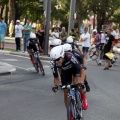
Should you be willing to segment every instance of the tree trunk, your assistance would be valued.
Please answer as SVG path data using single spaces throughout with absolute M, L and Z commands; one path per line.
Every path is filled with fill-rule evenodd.
M 3 13 L 4 7 L 5 6 L 0 6 L 0 16 L 1 18 Z
M 8 6 L 6 5 L 4 5 L 3 15 L 2 15 L 6 23 L 9 21 L 7 21 L 8 19 Z
M 15 21 L 15 0 L 9 0 L 9 10 L 8 19 L 8 23 L 12 22 L 10 21 L 13 20 Z

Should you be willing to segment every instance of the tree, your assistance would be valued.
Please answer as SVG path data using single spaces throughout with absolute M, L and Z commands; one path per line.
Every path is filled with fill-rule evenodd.
M 102 25 L 107 24 L 111 16 L 114 14 L 115 10 L 117 10 L 119 8 L 120 4 L 120 0 L 115 0 L 117 1 L 111 0 L 96 0 L 98 1 L 94 0 L 89 0 L 91 1 L 88 1 L 89 6 L 89 10 L 93 11 L 93 13 L 97 15 L 97 29 L 99 32 L 102 28 Z
M 11 20 L 14 20 L 15 22 L 15 0 L 10 0 L 8 1 L 9 7 L 9 11 L 8 18 L 8 22 L 9 24 Z

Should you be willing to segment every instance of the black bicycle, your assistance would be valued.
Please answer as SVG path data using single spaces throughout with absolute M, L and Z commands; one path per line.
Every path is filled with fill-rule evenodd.
M 81 99 L 81 95 L 79 91 L 78 90 L 76 85 L 68 85 L 66 86 L 62 86 L 62 89 L 68 89 L 69 91 L 68 97 L 67 108 L 67 120 L 83 120 L 83 113 L 82 115 L 83 112 Z
M 32 59 L 34 60 L 34 64 L 33 65 L 35 69 L 37 72 L 38 73 L 39 73 L 39 69 L 44 77 L 45 74 L 44 69 L 41 61 L 40 60 L 38 52 L 34 52 L 33 54 L 32 52 Z

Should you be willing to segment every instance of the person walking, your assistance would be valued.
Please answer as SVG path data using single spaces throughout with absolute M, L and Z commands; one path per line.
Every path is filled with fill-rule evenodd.
M 113 36 L 111 31 L 113 30 L 110 29 L 107 31 L 106 42 L 103 47 L 104 51 L 104 58 L 106 61 L 106 65 L 104 69 L 105 70 L 107 70 L 112 67 L 111 63 L 111 59 L 105 55 L 107 54 L 105 53 L 110 53 L 108 52 L 112 53 L 114 44 L 114 40 L 115 40 L 114 36 Z
M 12 37 L 14 30 L 14 21 L 12 20 L 9 26 L 9 33 L 10 37 Z
M 4 49 L 4 44 L 6 31 L 6 26 L 7 26 L 5 22 L 4 23 L 3 18 L 0 18 L 0 49 L 4 50 L 2 49 Z
M 20 40 L 22 36 L 22 30 L 25 28 L 20 24 L 20 20 L 18 20 L 16 21 L 15 30 L 15 37 L 16 47 L 16 51 L 20 51 L 21 50 L 20 47 L 20 42 L 21 44 Z
M 83 54 L 85 59 L 87 60 L 87 56 L 90 45 L 90 34 L 88 32 L 88 28 L 84 28 L 84 32 L 81 36 L 80 40 L 82 41 L 82 48 Z
M 24 48 L 24 52 L 26 52 L 26 45 L 27 41 L 30 37 L 30 34 L 32 30 L 32 25 L 31 27 L 30 22 L 31 21 L 27 20 L 26 25 L 24 27 L 24 33 L 22 34 L 24 34 L 23 38 Z

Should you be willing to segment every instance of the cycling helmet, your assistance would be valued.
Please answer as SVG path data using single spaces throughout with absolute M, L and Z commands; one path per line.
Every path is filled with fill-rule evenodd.
M 51 49 L 50 54 L 50 58 L 53 60 L 55 60 L 61 57 L 63 58 L 64 56 L 64 49 L 63 45 L 59 45 L 61 46 L 57 46 Z
M 36 38 L 36 34 L 35 33 L 31 33 L 30 36 L 31 39 L 35 39 Z
M 72 51 L 72 48 L 70 44 L 67 43 L 63 45 L 64 47 L 64 51 L 67 52 L 68 51 Z
M 68 43 L 73 43 L 73 38 L 72 37 L 68 37 L 66 41 Z
M 56 46 L 62 45 L 61 44 L 61 40 L 59 39 L 54 39 L 51 43 L 51 45 Z

